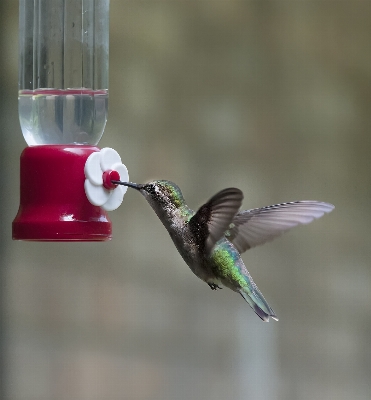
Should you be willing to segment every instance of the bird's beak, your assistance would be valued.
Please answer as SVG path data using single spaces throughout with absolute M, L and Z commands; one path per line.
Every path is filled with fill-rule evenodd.
M 115 184 L 123 185 L 137 190 L 140 190 L 143 186 L 142 184 L 138 184 L 130 182 L 125 182 L 113 180 L 111 182 Z

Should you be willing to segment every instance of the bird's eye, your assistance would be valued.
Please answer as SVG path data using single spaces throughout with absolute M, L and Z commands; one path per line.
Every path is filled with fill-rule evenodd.
M 146 188 L 147 193 L 148 193 L 153 196 L 157 195 L 158 190 L 157 186 L 153 185 L 147 185 Z

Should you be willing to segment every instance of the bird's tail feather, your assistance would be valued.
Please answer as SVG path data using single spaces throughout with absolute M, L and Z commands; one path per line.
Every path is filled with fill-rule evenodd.
M 244 299 L 251 307 L 258 316 L 265 322 L 269 322 L 269 317 L 277 321 L 279 321 L 274 311 L 269 305 L 262 294 L 257 287 L 251 289 L 248 287 L 244 287 L 239 290 L 239 292 Z

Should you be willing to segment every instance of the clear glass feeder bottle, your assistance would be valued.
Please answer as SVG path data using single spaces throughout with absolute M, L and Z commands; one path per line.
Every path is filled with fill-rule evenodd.
M 79 144 L 96 145 L 102 136 L 107 119 L 108 103 L 108 92 L 109 0 L 20 0 L 19 79 L 19 115 L 22 132 L 28 145 Z

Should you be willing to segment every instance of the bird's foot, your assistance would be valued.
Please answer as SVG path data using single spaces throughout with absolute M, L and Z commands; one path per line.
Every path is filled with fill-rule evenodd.
M 214 283 L 207 283 L 212 290 L 222 289 L 223 288 Z

